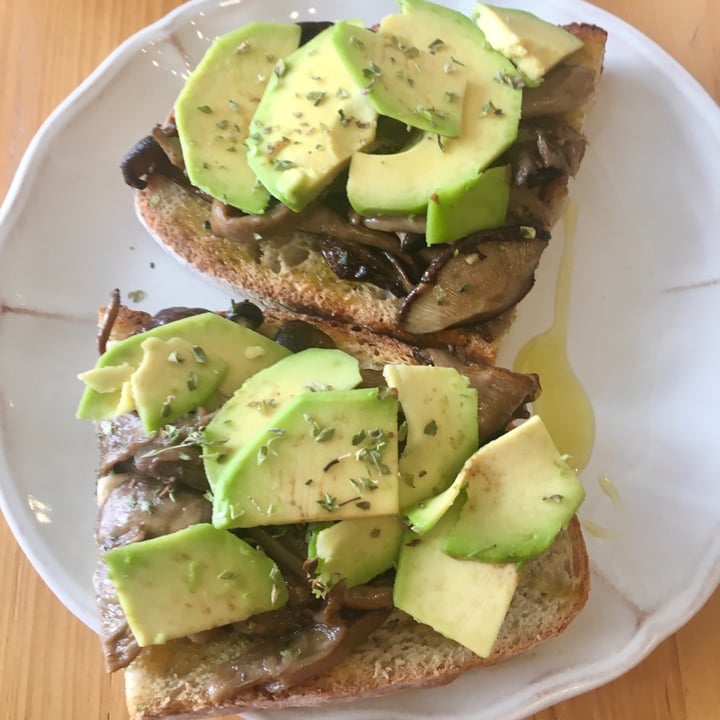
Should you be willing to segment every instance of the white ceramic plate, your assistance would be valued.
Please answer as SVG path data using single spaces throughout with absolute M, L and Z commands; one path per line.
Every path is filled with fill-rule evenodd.
M 594 405 L 598 430 L 592 458 L 583 475 L 588 493 L 581 517 L 604 528 L 610 537 L 587 536 L 595 581 L 588 606 L 565 635 L 507 664 L 469 674 L 448 687 L 399 695 L 328 711 L 294 711 L 282 717 L 401 718 L 517 718 L 602 683 L 628 669 L 694 614 L 720 580 L 720 453 L 715 412 L 720 404 L 717 319 L 720 315 L 720 248 L 717 242 L 717 212 L 720 205 L 720 111 L 694 80 L 660 49 L 620 20 L 586 3 L 571 0 L 526 0 L 523 5 L 552 21 L 593 21 L 610 31 L 605 74 L 587 130 L 591 143 L 573 193 L 579 209 L 567 352 Z M 214 36 L 251 19 L 328 19 L 337 15 L 332 0 L 318 0 L 310 7 L 290 2 L 200 0 L 185 6 L 128 41 L 64 102 L 41 129 L 23 160 L 0 215 L 0 494 L 4 513 L 25 552 L 53 591 L 84 623 L 97 628 L 92 591 L 95 447 L 92 427 L 73 419 L 81 388 L 74 375 L 94 364 L 95 311 L 113 287 L 147 292 L 141 307 L 154 310 L 174 303 L 226 308 L 228 298 L 174 263 L 146 235 L 134 217 L 130 192 L 119 177 L 118 160 L 169 109 L 184 79 Z M 531 304 L 524 303 L 503 357 L 509 362 L 522 341 L 549 324 L 562 231 L 544 258 Z M 345 2 L 342 15 L 359 15 L 369 24 L 394 8 L 385 0 Z M 611 477 L 622 498 L 618 507 L 596 483 L 599 476 Z

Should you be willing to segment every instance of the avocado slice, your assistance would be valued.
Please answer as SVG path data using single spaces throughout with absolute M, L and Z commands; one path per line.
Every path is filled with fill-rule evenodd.
M 288 356 L 250 377 L 218 411 L 213 419 L 204 430 L 203 461 L 208 479 L 212 488 L 234 454 L 257 434 L 259 429 L 273 425 L 273 418 L 286 402 L 301 393 L 324 389 L 346 390 L 357 386 L 361 381 L 358 360 L 342 351 L 333 349 L 312 348 Z
M 396 389 L 406 418 L 407 428 L 406 444 L 399 461 L 400 480 L 399 485 L 399 500 L 401 509 L 405 510 L 445 490 L 453 481 L 466 460 L 478 448 L 477 391 L 469 385 L 468 379 L 451 367 L 388 365 L 384 369 L 383 374 L 389 387 Z
M 358 86 L 365 89 L 367 96 L 379 114 L 393 118 L 409 126 L 448 137 L 460 135 L 464 94 L 467 81 L 465 67 L 458 65 L 451 74 L 443 70 L 451 61 L 449 50 L 442 42 L 437 42 L 426 48 L 403 45 L 396 36 L 389 37 L 346 23 L 340 23 L 332 35 L 338 55 Z
M 123 612 L 139 645 L 163 644 L 169 640 L 186 636 L 226 624 L 243 620 L 253 615 L 282 607 L 288 600 L 288 590 L 278 568 L 272 560 L 231 533 L 203 523 L 167 535 L 110 549 L 104 556 L 109 578 L 115 586 Z M 172 604 L 172 612 L 168 606 L 169 600 Z
M 402 44 L 426 48 L 437 40 L 441 40 L 451 58 L 447 65 L 449 73 L 462 66 L 468 75 L 464 99 L 461 134 L 455 138 L 440 138 L 436 133 L 424 133 L 421 139 L 402 151 L 385 155 L 356 152 L 351 159 L 347 187 L 348 197 L 354 209 L 364 216 L 412 213 L 426 213 L 432 195 L 445 188 L 472 181 L 516 139 L 523 91 L 498 78 L 517 76 L 517 70 L 509 60 L 488 45 L 481 30 L 471 19 L 456 11 L 422 0 L 400 0 L 402 14 L 389 16 L 381 23 L 379 32 L 386 37 L 396 37 Z
M 420 502 L 416 505 L 405 510 L 404 514 L 407 518 L 411 530 L 419 535 L 424 535 L 431 530 L 454 504 L 467 483 L 467 479 L 462 469 L 450 486 L 438 495 Z
M 331 588 L 341 580 L 345 580 L 348 587 L 364 584 L 392 567 L 397 559 L 405 529 L 398 516 L 360 518 L 342 520 L 328 527 L 315 527 L 311 535 L 308 551 L 308 558 L 317 560 L 316 575 L 313 581 L 313 585 L 320 588 L 323 593 Z
M 481 657 L 490 655 L 518 584 L 520 575 L 515 564 L 495 564 L 455 559 L 444 553 L 442 548 L 446 535 L 458 515 L 455 504 L 425 536 L 421 537 L 408 530 L 402 543 L 398 561 L 393 598 L 395 607 L 408 613 L 419 622 L 429 625 L 438 632 L 466 647 Z
M 472 13 L 491 46 L 509 58 L 530 81 L 537 82 L 551 69 L 564 58 L 583 47 L 582 40 L 558 26 L 548 22 L 527 11 L 497 7 L 479 2 Z
M 227 373 L 228 363 L 220 357 L 194 353 L 192 343 L 177 337 L 166 340 L 152 336 L 145 339 L 141 346 L 143 351 L 142 361 L 130 378 L 131 387 L 136 409 L 145 430 L 149 434 L 161 428 L 164 424 L 171 423 L 207 401 L 218 388 Z
M 122 384 L 108 382 L 98 391 L 98 370 L 128 366 L 135 372 L 143 360 L 143 344 L 147 338 L 152 337 L 167 340 L 178 336 L 191 345 L 191 353 L 209 360 L 219 359 L 227 363 L 227 371 L 217 389 L 218 394 L 229 396 L 249 377 L 261 369 L 290 354 L 290 351 L 258 333 L 210 312 L 190 316 L 153 328 L 146 332 L 131 336 L 111 346 L 99 359 L 81 398 L 77 411 L 77 418 L 95 420 L 109 419 L 137 408 L 132 393 L 132 375 Z M 80 380 L 87 374 L 80 374 Z
M 185 84 L 175 103 L 175 118 L 187 173 L 191 183 L 208 194 L 247 213 L 263 214 L 271 197 L 248 164 L 245 142 L 249 133 L 249 124 L 269 79 L 287 56 L 298 47 L 302 30 L 298 25 L 253 22 L 216 39 Z
M 443 542 L 443 550 L 454 557 L 500 563 L 525 561 L 538 555 L 550 546 L 559 532 L 566 526 L 584 499 L 585 492 L 575 473 L 568 465 L 555 446 L 540 417 L 535 415 L 524 423 L 484 446 L 469 460 L 464 469 L 467 479 L 466 492 L 467 498 L 454 525 Z
M 248 164 L 271 194 L 292 210 L 298 212 L 318 197 L 347 164 L 352 154 L 370 144 L 375 136 L 377 113 L 369 99 L 357 86 L 337 54 L 334 38 L 338 24 L 324 30 L 284 59 L 283 63 L 271 77 L 251 122 L 248 143 Z
M 81 401 L 77 417 L 88 417 L 82 413 L 92 412 L 97 419 L 113 417 L 135 409 L 130 380 L 136 367 L 124 362 L 117 365 L 111 365 L 104 367 L 98 366 L 77 375 L 78 379 L 87 384 L 86 392 L 93 400 L 86 402 Z
M 472 178 L 441 189 L 432 195 L 427 211 L 426 241 L 428 245 L 451 242 L 477 231 L 497 228 L 503 225 L 506 220 L 510 189 L 511 166 L 507 165 L 488 169 Z
M 271 427 L 263 428 L 231 458 L 213 487 L 213 525 L 225 528 L 337 520 L 351 517 L 398 514 L 397 453 L 397 418 L 398 402 L 385 387 L 342 391 L 325 391 L 302 393 L 286 403 L 275 416 Z

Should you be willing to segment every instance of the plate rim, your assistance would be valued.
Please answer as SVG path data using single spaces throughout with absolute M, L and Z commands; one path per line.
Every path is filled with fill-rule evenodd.
M 518 705 L 512 718 L 520 718 L 560 701 L 598 687 L 623 674 L 646 658 L 657 646 L 691 619 L 702 607 L 720 585 L 720 535 L 706 556 L 707 562 L 695 572 L 692 583 L 642 620 L 632 639 L 617 652 L 622 662 L 609 666 L 604 660 L 585 666 L 582 676 L 573 668 L 571 687 L 555 684 L 526 699 L 522 707 Z M 219 0 L 190 0 L 159 19 L 132 34 L 117 47 L 72 91 L 61 101 L 40 126 L 22 155 L 0 209 L 0 252 L 7 236 L 4 228 L 12 226 L 14 218 L 23 208 L 23 193 L 29 192 L 37 164 L 54 132 L 61 130 L 63 121 L 72 120 L 101 84 L 111 82 L 150 39 L 162 39 L 176 31 L 205 8 L 217 8 Z M 661 65 L 686 100 L 691 99 L 701 111 L 706 127 L 720 139 L 720 107 L 695 77 L 668 52 L 639 30 L 617 16 L 584 0 L 550 0 L 549 4 L 564 11 L 572 7 L 582 17 L 592 17 L 612 27 L 615 38 L 621 34 L 656 65 Z M 11 477 L 5 456 L 4 445 L 0 442 L 0 508 L 17 542 L 43 581 L 66 607 L 86 625 L 90 625 L 81 604 L 55 580 L 48 564 L 41 559 L 33 547 L 31 525 L 24 527 L 18 514 L 11 511 L 10 495 L 13 488 L 4 480 Z M 515 3 L 500 0 L 499 4 L 511 5 Z

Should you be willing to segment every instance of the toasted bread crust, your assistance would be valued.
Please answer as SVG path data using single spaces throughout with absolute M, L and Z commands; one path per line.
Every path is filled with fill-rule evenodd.
M 582 23 L 571 23 L 563 27 L 583 41 L 584 46 L 568 58 L 566 62 L 591 68 L 599 80 L 604 68 L 605 51 L 607 42 L 607 31 L 595 25 Z M 565 116 L 564 120 L 576 130 L 582 131 L 586 116 L 594 104 L 596 94 L 593 94 L 585 104 L 579 110 Z
M 431 687 L 449 683 L 467 671 L 501 662 L 563 632 L 584 606 L 588 596 L 590 581 L 587 552 L 578 520 L 574 519 L 546 553 L 527 563 L 518 589 L 492 655 L 483 659 L 398 610 L 394 611 L 390 618 L 344 661 L 328 674 L 294 687 L 283 694 L 275 696 L 256 688 L 242 691 L 230 701 L 217 705 L 210 699 L 208 690 L 216 667 L 248 647 L 247 639 L 232 635 L 221 641 L 201 646 L 182 640 L 145 648 L 125 672 L 127 702 L 132 720 L 185 720 L 234 714 L 252 709 L 311 706 L 370 698 L 405 689 Z
M 427 336 L 417 336 L 399 331 L 394 325 L 403 300 L 370 283 L 341 280 L 329 268 L 310 234 L 297 232 L 251 243 L 242 243 L 216 236 L 206 227 L 211 205 L 202 197 L 162 175 L 154 174 L 147 178 L 147 188 L 136 193 L 136 207 L 138 215 L 153 238 L 176 259 L 229 292 L 250 300 L 265 308 L 284 309 L 364 327 L 377 333 L 390 334 L 406 342 L 419 346 L 457 346 L 463 348 L 470 359 L 477 362 L 494 362 L 496 355 L 490 327 L 449 330 Z
M 493 362 L 497 351 L 496 341 L 511 322 L 512 311 L 488 324 L 460 329 L 451 329 L 425 336 L 411 335 L 398 328 L 397 319 L 403 300 L 370 283 L 339 279 L 327 265 L 312 235 L 298 231 L 248 243 L 243 243 L 215 236 L 209 228 L 210 205 L 204 197 L 160 174 L 151 174 L 147 179 L 147 187 L 135 194 L 136 212 L 149 232 L 159 244 L 178 260 L 228 292 L 237 294 L 266 307 L 275 307 L 360 325 L 377 333 L 390 334 L 414 345 L 448 345 L 464 348 L 470 360 Z M 606 37 L 605 31 L 593 25 L 574 24 L 566 27 L 584 41 L 584 47 L 573 55 L 568 61 L 590 67 L 599 75 L 602 69 Z M 568 177 L 559 179 L 542 201 L 547 207 L 550 227 L 562 216 L 568 194 Z M 584 107 L 563 119 L 580 131 L 591 100 Z
M 268 337 L 274 337 L 278 329 L 282 324 L 291 320 L 301 320 L 314 325 L 332 337 L 338 348 L 358 358 L 362 367 L 370 369 L 380 369 L 388 363 L 418 364 L 422 362 L 417 348 L 392 337 L 379 335 L 357 325 L 349 325 L 330 319 L 313 317 L 290 311 L 267 308 L 263 312 L 263 323 L 257 330 Z M 149 313 L 121 305 L 112 326 L 109 338 L 110 342 L 121 340 L 148 327 L 151 317 Z M 102 306 L 98 311 L 98 324 L 102 326 L 108 308 Z

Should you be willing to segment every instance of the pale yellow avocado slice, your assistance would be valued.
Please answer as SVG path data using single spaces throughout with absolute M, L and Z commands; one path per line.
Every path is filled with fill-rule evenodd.
M 482 32 L 471 19 L 454 10 L 421 0 L 400 0 L 402 14 L 388 16 L 381 23 L 379 32 L 389 38 L 396 37 L 402 44 L 426 47 L 440 39 L 449 58 L 445 70 L 449 75 L 462 65 L 467 75 L 460 136 L 453 138 L 440 138 L 436 133 L 426 133 L 416 142 L 402 151 L 390 154 L 354 153 L 350 166 L 347 187 L 349 201 L 357 212 L 365 216 L 417 213 L 425 214 L 432 195 L 440 190 L 475 180 L 516 138 L 521 109 L 522 91 L 497 78 L 517 74 L 517 70 L 509 60 L 489 46 Z
M 121 365 L 105 367 L 97 367 L 79 374 L 77 378 L 98 393 L 109 393 L 119 390 L 125 382 L 129 380 L 135 368 L 127 363 Z
M 397 420 L 398 402 L 386 388 L 344 390 L 303 393 L 288 401 L 273 418 L 272 427 L 263 427 L 234 455 L 213 487 L 213 525 L 226 528 L 337 520 L 346 518 L 398 514 L 397 439 Z
M 404 510 L 445 490 L 453 481 L 465 461 L 478 447 L 477 391 L 469 386 L 468 379 L 452 367 L 388 365 L 382 370 L 388 386 L 396 390 L 406 418 L 407 430 L 405 446 L 399 461 L 400 478 L 399 487 L 400 508 Z
M 173 422 L 208 400 L 221 384 L 227 372 L 228 363 L 220 357 L 199 352 L 193 344 L 182 338 L 162 339 L 151 335 L 142 342 L 143 357 L 140 364 L 131 376 L 130 381 L 135 407 L 147 433 L 156 431 L 165 424 Z
M 348 588 L 368 582 L 391 567 L 397 559 L 405 529 L 398 516 L 355 518 L 342 520 L 328 527 L 316 529 L 311 536 L 308 552 L 309 559 L 317 559 L 317 573 L 313 583 L 324 591 L 331 588 L 341 580 L 345 580 Z
M 126 362 L 116 366 L 96 367 L 77 375 L 78 379 L 85 383 L 94 400 L 93 409 L 98 419 L 112 417 L 135 409 L 130 382 L 130 377 L 136 368 Z
M 175 103 L 175 118 L 187 173 L 192 184 L 217 199 L 249 213 L 264 213 L 270 196 L 248 164 L 245 142 L 249 133 L 249 125 L 268 81 L 287 55 L 298 47 L 301 29 L 297 24 L 256 23 L 246 25 L 215 40 L 185 84 Z
M 377 113 L 369 99 L 356 84 L 339 58 L 333 40 L 338 25 L 325 29 L 286 58 L 278 71 L 272 75 L 251 122 L 247 143 L 249 165 L 270 193 L 297 213 L 318 197 L 348 163 L 352 154 L 368 145 L 375 137 Z
M 429 625 L 439 633 L 459 643 L 481 657 L 490 656 L 518 584 L 520 575 L 515 564 L 495 564 L 454 559 L 443 552 L 442 547 L 446 535 L 456 518 L 455 505 L 441 519 L 423 538 L 408 530 L 403 540 L 398 561 L 393 599 L 395 607 L 406 612 L 419 622 Z
M 358 86 L 363 88 L 378 113 L 395 119 L 409 126 L 450 137 L 459 135 L 461 128 L 462 110 L 467 79 L 464 66 L 457 65 L 450 74 L 443 69 L 451 60 L 450 52 L 441 40 L 425 48 L 404 45 L 395 37 L 390 37 L 345 23 L 340 23 L 333 36 L 338 55 Z
M 129 337 L 111 346 L 97 361 L 95 370 L 118 367 L 126 365 L 136 371 L 143 359 L 143 343 L 149 336 L 165 340 L 175 337 L 182 338 L 196 348 L 195 353 L 222 360 L 227 363 L 227 371 L 218 389 L 219 395 L 230 395 L 251 375 L 290 354 L 289 350 L 256 332 L 214 313 L 208 312 L 190 316 Z M 78 406 L 77 417 L 81 419 L 101 420 L 111 418 L 135 409 L 131 391 L 131 377 L 113 390 L 106 384 L 101 392 L 88 383 Z M 88 376 L 95 384 L 99 383 L 97 372 Z
M 457 558 L 468 558 L 491 562 L 521 562 L 536 556 L 551 546 L 557 535 L 568 523 L 584 499 L 585 493 L 582 485 L 554 444 L 540 417 L 536 415 L 512 430 L 480 448 L 468 461 L 463 471 L 466 477 L 466 498 L 457 521 L 448 533 L 443 546 L 444 551 Z
M 428 245 L 450 242 L 468 235 L 476 231 L 500 227 L 505 224 L 510 193 L 511 165 L 486 169 L 474 178 L 438 190 L 431 198 L 427 211 L 426 241 Z
M 111 549 L 104 555 L 109 578 L 114 584 L 126 619 L 139 645 L 163 644 L 174 638 L 184 637 L 216 627 L 243 620 L 253 615 L 282 607 L 288 601 L 287 587 L 275 563 L 261 551 L 252 547 L 231 533 L 205 524 L 197 524 L 171 534 Z
M 520 71 L 531 81 L 538 81 L 559 62 L 583 46 L 582 40 L 558 26 L 548 22 L 524 10 L 497 7 L 478 2 L 473 13 L 478 25 L 484 33 L 491 46 L 513 61 Z
M 251 376 L 217 412 L 204 431 L 203 462 L 210 486 L 213 487 L 236 452 L 256 435 L 260 429 L 270 427 L 274 417 L 289 400 L 301 393 L 324 389 L 347 390 L 359 385 L 362 379 L 357 359 L 338 349 L 311 348 L 288 356 Z
M 424 500 L 404 511 L 411 529 L 419 535 L 423 535 L 430 531 L 452 506 L 467 483 L 467 477 L 462 468 L 455 480 L 446 490 L 431 498 Z

